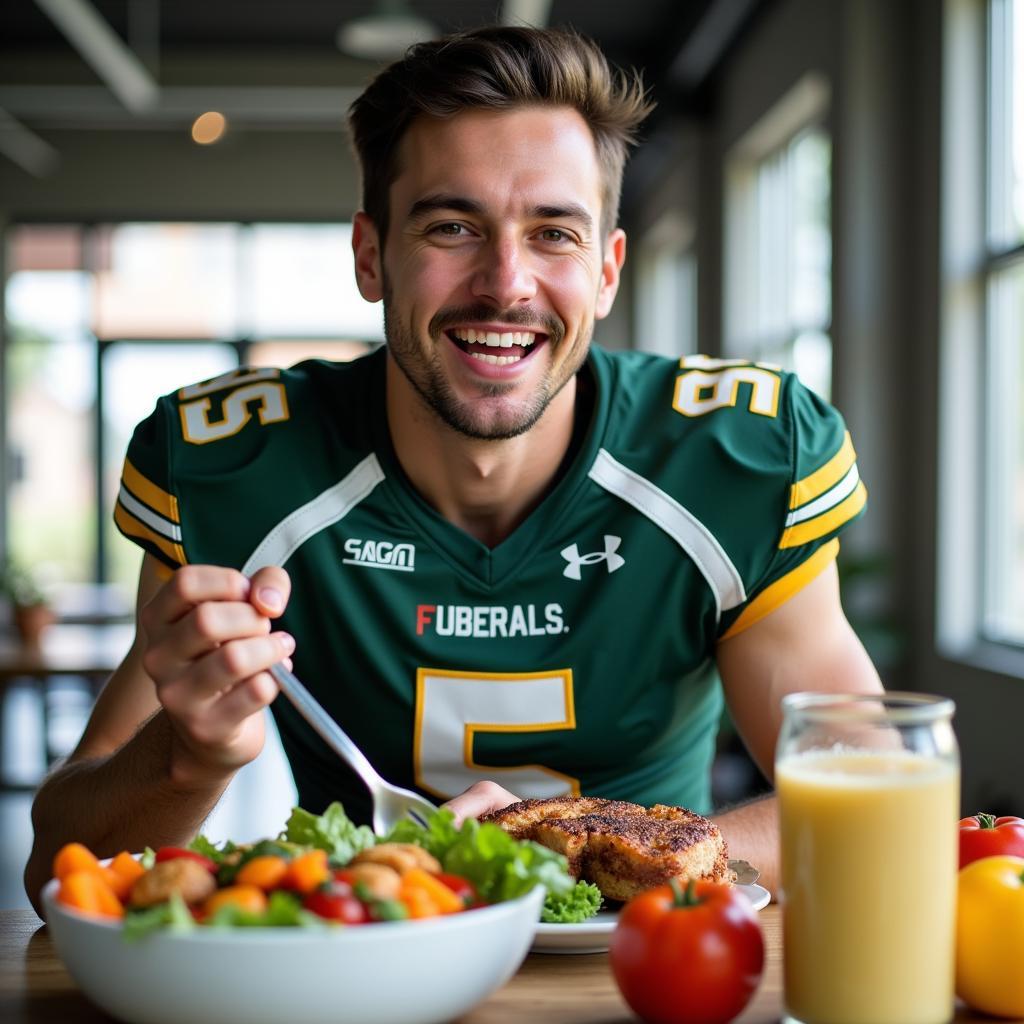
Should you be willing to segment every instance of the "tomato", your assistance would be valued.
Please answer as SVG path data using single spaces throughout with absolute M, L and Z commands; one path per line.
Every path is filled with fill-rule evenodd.
M 612 936 L 609 954 L 611 969 L 624 999 L 638 1016 L 651 1024 L 723 1024 L 740 1014 L 759 984 L 764 962 L 764 942 L 754 909 L 748 899 L 733 887 L 708 881 L 690 881 L 685 891 L 676 879 L 671 884 L 643 892 L 624 906 Z
M 1024 819 L 1012 816 L 996 817 L 990 814 L 979 813 L 959 821 L 959 835 L 960 843 L 959 865 L 961 869 L 970 863 L 983 857 L 1005 855 L 1024 856 Z
M 371 920 L 366 907 L 351 892 L 351 888 L 344 884 L 336 887 L 332 885 L 314 891 L 303 900 L 303 907 L 323 918 L 348 924 L 362 924 Z
M 986 1013 L 1018 1019 L 1024 1016 L 1024 973 L 1020 970 L 1024 959 L 1024 858 L 1012 856 L 983 857 L 959 871 L 956 948 L 956 990 L 958 995 L 971 1006 Z
M 214 861 L 194 851 L 177 847 L 166 846 L 158 849 L 155 855 L 155 862 L 160 863 L 170 860 L 182 858 L 194 860 L 213 873 L 217 872 L 218 868 Z
M 476 904 L 479 898 L 476 888 L 469 880 L 457 875 L 442 873 L 437 873 L 434 877 L 441 882 L 456 895 L 467 908 Z

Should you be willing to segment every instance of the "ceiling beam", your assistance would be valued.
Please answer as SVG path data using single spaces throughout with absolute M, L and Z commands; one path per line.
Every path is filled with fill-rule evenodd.
M 666 77 L 670 85 L 677 89 L 691 90 L 697 87 L 717 64 L 728 46 L 762 0 L 713 0 L 670 64 Z
M 5 110 L 0 107 L 0 152 L 26 171 L 36 177 L 44 177 L 56 168 L 59 161 L 58 150 L 20 123 Z
M 159 96 L 159 86 L 145 66 L 87 0 L 35 0 L 38 7 L 45 12 L 125 107 L 135 112 L 144 112 L 155 106 Z
M 504 25 L 526 25 L 541 28 L 547 27 L 550 16 L 552 0 L 504 0 L 501 12 L 500 23 Z
M 52 129 L 104 129 L 173 128 L 190 124 L 201 113 L 216 109 L 237 126 L 338 130 L 343 128 L 347 108 L 361 91 L 361 87 L 329 86 L 170 86 L 162 88 L 153 107 L 140 115 L 127 111 L 101 86 L 0 85 L 0 107 L 37 126 Z

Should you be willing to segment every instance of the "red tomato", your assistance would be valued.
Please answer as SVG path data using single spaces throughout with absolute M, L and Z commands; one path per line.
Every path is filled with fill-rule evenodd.
M 438 872 L 434 877 L 452 891 L 462 902 L 465 907 L 469 907 L 477 903 L 478 895 L 474 885 L 468 880 L 460 876 Z
M 629 902 L 621 912 L 611 940 L 609 955 L 611 968 L 622 995 L 635 1013 L 650 1024 L 723 1024 L 741 1013 L 756 989 L 763 971 L 764 944 L 756 913 L 748 899 L 731 886 L 705 881 L 691 881 L 685 889 L 674 879 L 669 885 L 646 891 Z
M 979 813 L 959 821 L 959 865 L 961 869 L 971 862 L 985 857 L 1007 855 L 1024 857 L 1024 819 L 1012 816 L 997 817 L 986 813 Z
M 155 855 L 155 862 L 159 863 L 170 860 L 182 858 L 194 860 L 212 872 L 216 872 L 218 868 L 214 861 L 196 852 L 183 848 L 166 846 L 158 849 Z
M 352 925 L 365 923 L 371 920 L 365 905 L 352 895 L 351 888 L 330 886 L 310 893 L 303 901 L 304 908 L 326 919 Z

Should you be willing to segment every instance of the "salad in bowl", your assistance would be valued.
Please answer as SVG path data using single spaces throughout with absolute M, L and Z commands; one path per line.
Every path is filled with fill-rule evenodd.
M 100 860 L 78 843 L 64 847 L 55 858 L 54 877 L 43 890 L 43 906 L 57 952 L 85 994 L 113 1016 L 143 1024 L 178 1024 L 183 1018 L 252 1024 L 343 1022 L 366 1024 L 426 1024 L 458 1017 L 507 981 L 528 952 L 546 895 L 570 894 L 574 886 L 561 855 L 534 843 L 515 840 L 497 826 L 468 820 L 457 827 L 450 811 L 441 810 L 423 827 L 406 820 L 384 837 L 351 822 L 337 803 L 318 816 L 296 807 L 279 836 L 248 844 L 213 843 L 200 835 L 185 847 L 152 850 Z

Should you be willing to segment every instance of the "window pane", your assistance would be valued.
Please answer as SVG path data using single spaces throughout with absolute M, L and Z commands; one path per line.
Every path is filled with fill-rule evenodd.
M 796 140 L 793 146 L 794 228 L 794 263 L 792 305 L 794 322 L 799 326 L 818 328 L 828 326 L 831 316 L 831 230 L 830 219 L 831 147 L 828 135 L 818 131 L 808 133 Z
M 95 495 L 92 409 L 95 397 L 93 341 L 83 330 L 91 300 L 89 276 L 74 270 L 18 271 L 9 278 L 5 294 L 8 335 L 5 351 L 8 401 L 5 405 L 9 465 L 8 512 L 8 543 L 12 558 L 34 569 L 44 583 L 89 580 L 94 574 Z M 65 262 L 66 251 L 57 262 Z
M 1012 248 L 1024 241 L 1024 0 L 994 0 L 991 9 L 990 51 L 989 196 L 990 243 L 995 250 Z
M 237 366 L 237 356 L 234 348 L 224 343 L 157 343 L 125 342 L 111 345 L 103 355 L 104 507 L 108 580 L 125 588 L 130 595 L 134 596 L 142 554 L 139 547 L 122 536 L 113 524 L 112 515 L 125 453 L 134 427 L 152 412 L 158 398 L 181 387 L 217 376 Z
M 232 338 L 236 332 L 237 225 L 225 224 L 136 223 L 101 227 L 96 231 L 92 259 L 96 272 L 95 332 L 99 338 Z
M 249 317 L 242 333 L 255 338 L 282 337 L 342 338 L 364 340 L 383 340 L 383 321 L 381 305 L 366 302 L 359 293 L 354 280 L 350 225 L 254 225 L 246 239 L 244 267 L 246 293 L 242 305 Z
M 986 501 L 987 510 L 986 539 L 988 548 L 986 560 L 985 631 L 990 638 L 1024 643 L 1024 531 L 1024 351 L 1024 266 L 1019 266 L 994 276 L 990 289 L 990 353 L 988 442 Z

